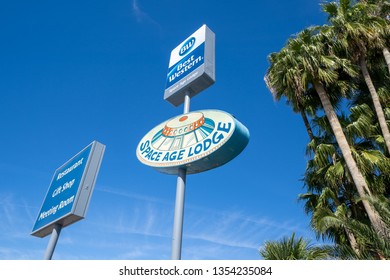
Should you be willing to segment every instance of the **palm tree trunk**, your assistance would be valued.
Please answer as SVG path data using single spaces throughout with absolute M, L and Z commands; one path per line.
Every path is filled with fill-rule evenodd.
M 360 253 L 356 239 L 353 233 L 350 229 L 346 228 L 345 227 L 345 231 L 350 245 L 354 252 L 358 255 L 360 255 Z
M 359 195 L 362 199 L 362 202 L 370 221 L 374 229 L 389 241 L 390 237 L 387 228 L 383 225 L 381 220 L 379 216 L 368 201 L 363 197 L 367 196 L 371 196 L 371 193 L 367 186 L 365 179 L 359 169 L 357 165 L 355 160 L 352 155 L 351 149 L 343 131 L 340 123 L 332 105 L 328 96 L 322 84 L 318 82 L 314 82 L 314 86 L 319 96 L 326 115 L 328 119 L 335 136 L 337 142 L 339 146 L 346 163 L 351 176 Z
M 360 61 L 360 65 L 363 75 L 365 81 L 367 85 L 370 92 L 373 103 L 377 116 L 378 120 L 385 142 L 387 149 L 387 150 L 390 154 L 390 133 L 389 128 L 387 125 L 383 109 L 380 102 L 379 97 L 373 83 L 367 68 L 367 64 L 365 58 L 361 56 Z
M 383 49 L 383 53 L 388 69 L 390 74 L 390 53 L 387 47 L 384 47 Z
M 344 229 L 346 235 L 349 243 L 354 252 L 358 255 L 360 255 L 360 251 L 354 234 L 351 229 L 347 226 L 345 226 Z M 339 207 L 341 204 L 340 200 L 336 197 L 335 196 L 334 201 L 336 207 Z M 335 160 L 333 160 L 333 165 L 335 165 Z
M 299 108 L 300 112 L 302 118 L 308 134 L 311 141 L 314 140 L 313 132 L 310 125 L 309 121 L 306 114 L 303 109 Z

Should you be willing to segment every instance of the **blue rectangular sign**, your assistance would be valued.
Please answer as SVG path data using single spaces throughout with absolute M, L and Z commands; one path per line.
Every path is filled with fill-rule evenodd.
M 101 161 L 105 146 L 95 141 L 88 146 L 59 168 L 55 172 L 47 193 L 32 230 L 32 235 L 43 237 L 51 233 L 51 229 L 53 228 L 55 223 L 60 223 L 63 227 L 83 218 L 85 213 Z
M 205 25 L 204 25 L 196 31 L 190 36 L 175 48 L 172 50 L 170 58 L 168 71 L 164 93 L 164 99 L 175 106 L 182 104 L 187 94 L 191 98 L 210 86 L 215 82 L 215 34 Z

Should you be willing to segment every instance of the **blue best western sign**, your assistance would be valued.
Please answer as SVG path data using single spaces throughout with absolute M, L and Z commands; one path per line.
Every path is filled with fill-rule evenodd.
M 187 93 L 191 98 L 211 85 L 215 82 L 215 34 L 205 25 L 204 25 L 195 32 L 180 44 L 176 48 L 172 50 L 170 58 L 165 90 L 163 98 L 175 106 L 181 105 L 184 101 L 184 98 Z
M 33 228 L 32 235 L 43 237 L 50 234 L 55 224 L 58 223 L 64 227 L 81 219 L 84 218 L 89 202 L 103 155 L 105 146 L 95 141 L 94 141 L 71 159 L 59 168 L 55 172 L 43 203 Z

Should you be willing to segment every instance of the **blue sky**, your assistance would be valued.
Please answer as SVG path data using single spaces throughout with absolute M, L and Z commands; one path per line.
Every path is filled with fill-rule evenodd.
M 325 19 L 318 1 L 307 0 L 285 1 L 205 1 L 148 1 L 144 0 L 92 1 L 0 1 L 0 122 L 2 130 L 0 140 L 0 259 L 42 259 L 50 237 L 34 238 L 30 233 L 55 170 L 95 139 L 107 146 L 86 218 L 62 230 L 53 259 L 169 259 L 171 255 L 171 240 L 177 176 L 161 174 L 139 162 L 135 153 L 138 143 L 145 134 L 158 124 L 182 113 L 182 106 L 175 107 L 162 99 L 171 50 L 205 23 L 216 35 L 216 83 L 191 100 L 191 110 L 218 109 L 233 114 L 249 129 L 251 136 L 248 146 L 238 157 L 220 168 L 187 177 L 182 259 L 261 259 L 258 250 L 266 240 L 276 240 L 292 233 L 315 240 L 297 195 L 303 191 L 301 180 L 306 162 L 305 149 L 308 139 L 299 115 L 294 114 L 284 102 L 275 103 L 262 80 L 268 66 L 267 55 L 282 48 L 289 36 L 311 25 L 324 23 Z

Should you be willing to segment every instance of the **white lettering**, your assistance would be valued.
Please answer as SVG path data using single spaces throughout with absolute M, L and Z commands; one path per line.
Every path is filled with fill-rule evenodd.
M 70 181 L 65 183 L 65 184 L 55 189 L 52 194 L 52 197 L 54 197 L 58 195 L 66 190 L 71 188 L 74 185 L 75 179 L 74 179 Z
M 70 204 L 74 201 L 74 195 L 69 198 L 60 202 L 59 206 L 58 204 L 59 208 L 57 209 L 61 209 L 66 206 Z
M 82 165 L 84 158 L 82 158 L 70 167 L 66 169 L 62 172 L 58 174 L 57 179 L 58 180 L 62 178 L 62 177 L 66 175 L 70 172 L 72 171 L 79 166 Z
M 185 148 L 180 150 L 161 151 L 157 148 L 152 147 L 149 140 L 144 142 L 140 145 L 138 153 L 146 160 L 150 162 L 159 162 L 163 163 L 172 162 L 202 157 L 202 154 L 211 150 L 215 147 L 221 145 L 220 143 L 225 139 L 230 132 L 233 124 L 230 122 L 219 122 L 214 131 L 210 133 L 208 137 L 191 146 Z M 178 128 L 180 129 L 164 132 L 172 136 L 184 134 L 187 132 L 188 128 Z
M 170 83 L 174 81 L 174 80 L 184 74 L 188 71 L 193 67 L 202 61 L 203 61 L 203 57 L 201 56 L 200 56 L 195 59 L 193 54 L 192 56 L 183 62 L 180 62 L 176 67 L 176 72 L 168 77 L 169 84 Z
M 56 206 L 52 206 L 48 211 L 41 212 L 39 216 L 39 217 L 38 221 L 39 220 L 43 219 L 51 215 L 53 215 L 57 212 L 58 206 L 57 204 Z

